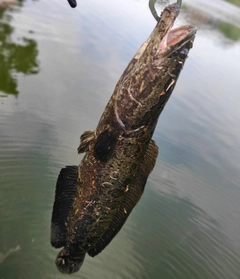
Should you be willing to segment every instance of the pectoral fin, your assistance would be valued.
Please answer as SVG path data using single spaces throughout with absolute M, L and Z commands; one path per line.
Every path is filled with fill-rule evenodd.
M 78 166 L 67 166 L 61 170 L 57 181 L 55 194 L 55 198 L 52 215 L 51 228 L 51 243 L 53 247 L 58 248 L 65 246 L 66 242 L 66 233 L 67 229 L 66 226 L 67 221 L 73 202 L 76 192 L 77 188 L 78 170 Z
M 157 158 L 158 152 L 158 148 L 154 141 L 151 140 L 148 147 L 144 157 L 143 161 L 140 166 L 138 173 L 136 175 L 134 180 L 127 186 L 125 195 L 123 201 L 120 206 L 117 212 L 109 226 L 107 230 L 103 235 L 101 239 L 88 251 L 88 254 L 93 257 L 100 253 L 112 240 L 120 230 L 124 224 L 132 210 L 142 196 L 147 179 L 155 164 Z
M 94 149 L 94 154 L 97 159 L 103 162 L 105 162 L 109 159 L 113 152 L 117 142 L 117 136 L 112 132 L 108 129 L 107 129 L 101 133 L 98 137 L 95 144 Z
M 95 131 L 86 131 L 81 135 L 80 140 L 80 144 L 78 148 L 78 152 L 79 154 L 82 153 L 87 152 L 89 149 L 89 144 L 94 140 L 95 136 Z

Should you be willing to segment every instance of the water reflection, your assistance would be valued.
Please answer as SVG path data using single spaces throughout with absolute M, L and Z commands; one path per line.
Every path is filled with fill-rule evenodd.
M 154 135 L 160 150 L 157 164 L 148 182 L 144 195 L 120 233 L 107 248 L 96 258 L 87 257 L 82 270 L 70 278 L 75 279 L 113 279 L 160 279 L 184 278 L 239 279 L 240 253 L 240 173 L 239 96 L 240 48 L 239 41 L 228 40 L 219 30 L 219 23 L 224 22 L 239 28 L 239 8 L 224 1 L 184 0 L 186 14 L 183 7 L 177 26 L 199 16 L 199 29 L 193 49 L 171 98 L 159 120 L 159 124 Z M 94 129 L 119 77 L 134 53 L 149 34 L 156 23 L 148 8 L 148 0 L 124 0 L 80 1 L 85 8 L 71 9 L 66 0 L 30 1 L 18 11 L 6 11 L 0 23 L 8 23 L 9 35 L 3 36 L 5 44 L 25 46 L 32 42 L 16 41 L 16 36 L 36 40 L 35 50 L 39 52 L 36 58 L 41 61 L 41 71 L 35 75 L 23 77 L 24 72 L 17 75 L 15 90 L 20 92 L 18 99 L 13 95 L 0 101 L 0 255 L 0 278 L 28 279 L 67 278 L 58 272 L 54 263 L 57 252 L 50 245 L 50 224 L 56 179 L 60 169 L 67 164 L 78 164 L 81 158 L 77 157 L 78 138 L 85 130 Z M 1 55 L 10 63 L 1 46 Z M 8 77 L 12 78 L 14 70 L 8 70 Z M 27 33 L 30 27 L 35 34 Z
M 205 28 L 213 30 L 217 30 L 225 37 L 231 40 L 236 41 L 240 39 L 240 28 L 238 25 L 224 21 L 220 20 L 212 15 L 204 12 L 198 9 L 195 9 L 189 6 L 185 5 L 183 9 L 183 10 L 186 15 L 186 21 L 187 21 L 196 26 L 198 26 L 198 28 Z M 240 10 L 239 8 L 239 12 L 240 14 Z
M 0 192 L 0 196 L 5 198 L 0 203 L 0 220 L 2 220 L 2 224 L 0 228 L 1 241 L 0 246 L 0 256 L 2 253 L 2 261 L 0 264 L 0 270 L 1 278 L 17 278 L 21 279 L 38 277 L 39 278 L 48 278 L 48 272 L 44 271 L 42 266 L 47 264 L 49 269 L 54 263 L 54 259 L 45 251 L 49 251 L 49 238 L 50 234 L 49 229 L 50 216 L 52 207 L 53 195 L 53 190 L 51 186 L 55 184 L 55 168 L 56 164 L 51 165 L 51 150 L 55 150 L 53 145 L 50 151 L 50 142 L 56 142 L 56 136 L 54 131 L 54 127 L 42 121 L 42 119 L 31 113 L 21 112 L 17 112 L 0 118 L 1 126 L 0 130 L 1 138 L 1 142 L 0 151 L 1 155 L 0 166 L 0 179 L 1 183 Z
M 240 0 L 225 0 L 235 5 L 240 6 Z
M 204 5 L 198 1 L 194 4 L 185 0 L 182 7 L 181 16 L 183 17 L 187 24 L 191 24 L 197 27 L 202 29 L 204 28 L 219 31 L 224 37 L 237 42 L 240 38 L 240 23 L 238 15 L 240 14 L 240 8 L 236 7 L 232 7 L 232 4 L 225 3 L 225 10 L 221 9 L 221 17 L 219 17 L 219 5 L 223 4 L 218 2 L 214 4 L 209 5 L 204 3 Z M 156 0 L 149 0 L 149 7 L 152 14 L 155 19 L 158 20 L 161 9 L 165 6 L 172 1 Z M 234 1 L 228 1 L 240 6 L 239 0 Z M 154 4 L 159 5 L 157 12 Z M 229 6 L 231 11 L 229 13 Z M 237 20 L 234 21 L 235 16 Z M 223 18 L 227 21 L 222 20 Z
M 221 33 L 225 35 L 224 36 L 234 41 L 238 41 L 240 38 L 240 28 L 237 27 L 231 24 L 225 22 L 221 22 L 218 24 L 218 28 Z
M 235 41 L 240 39 L 240 19 L 239 15 L 240 13 L 240 8 L 231 4 L 227 2 L 212 1 L 202 3 L 201 0 L 191 1 L 186 0 L 183 6 L 183 10 L 185 14 L 184 16 L 186 21 L 197 26 L 202 29 L 217 30 L 225 37 Z
M 134 217 L 134 226 L 138 227 L 142 227 L 141 232 L 134 241 L 134 257 L 138 258 L 142 263 L 141 278 L 145 279 L 160 278 L 194 278 L 198 279 L 207 278 L 217 279 L 222 278 L 238 278 L 235 276 L 240 274 L 238 267 L 240 263 L 239 259 L 239 255 L 233 253 L 233 246 L 230 250 L 230 245 L 228 239 L 220 232 L 220 228 L 218 223 L 188 199 L 167 193 L 162 192 L 156 188 L 154 191 L 148 191 L 143 198 L 143 205 L 139 208 L 138 213 Z M 157 188 L 161 187 L 159 178 Z
M 0 66 L 1 64 L 0 73 L 0 92 L 17 95 L 19 92 L 18 87 L 17 74 L 21 73 L 25 75 L 37 74 L 39 71 L 39 62 L 37 61 L 38 51 L 37 44 L 35 40 L 24 37 L 18 39 L 15 43 L 13 39 L 14 35 L 14 27 L 11 26 L 11 21 L 9 16 L 7 21 L 6 18 L 5 13 L 3 10 L 0 14 Z

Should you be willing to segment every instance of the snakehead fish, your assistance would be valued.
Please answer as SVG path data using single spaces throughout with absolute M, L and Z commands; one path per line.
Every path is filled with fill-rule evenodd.
M 155 164 L 158 153 L 158 149 L 155 142 L 151 139 L 159 117 L 175 86 L 178 77 L 186 59 L 189 51 L 192 46 L 196 31 L 193 26 L 187 25 L 171 29 L 180 11 L 180 7 L 176 4 L 171 4 L 164 9 L 156 26 L 147 41 L 143 43 L 121 76 L 109 101 L 102 115 L 95 131 L 87 131 L 82 134 L 78 152 L 86 154 L 78 166 L 68 166 L 62 169 L 57 180 L 51 227 L 51 243 L 53 247 L 58 248 L 63 247 L 57 256 L 56 263 L 59 271 L 68 274 L 78 271 L 82 264 L 86 253 L 93 257 L 102 251 L 111 241 L 121 228 L 132 210 L 142 195 L 146 181 Z

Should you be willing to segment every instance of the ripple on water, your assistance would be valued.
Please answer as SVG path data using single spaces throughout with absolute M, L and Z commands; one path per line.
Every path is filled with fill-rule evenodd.
M 225 225 L 213 209 L 208 203 L 207 196 L 219 195 L 214 188 L 210 190 L 208 185 L 205 185 L 202 180 L 189 170 L 185 171 L 185 179 L 179 177 L 182 171 L 182 166 L 174 167 L 162 164 L 161 167 L 161 173 L 154 171 L 149 180 L 149 184 L 144 197 L 144 209 L 140 207 L 138 214 L 143 214 L 141 222 L 147 226 L 148 230 L 142 230 L 143 235 L 142 237 L 155 244 L 155 249 L 153 245 L 151 251 L 155 251 L 154 255 L 158 258 L 158 267 L 156 270 L 151 272 L 149 278 L 155 278 L 157 273 L 161 274 L 162 278 L 239 278 L 240 253 L 233 244 L 235 240 L 230 238 L 228 231 L 224 227 Z M 142 211 L 146 211 L 149 216 L 149 221 Z M 153 258 L 149 258 L 151 262 L 157 261 Z M 157 163 L 156 169 L 160 168 Z
M 35 41 L 41 68 L 36 76 L 18 76 L 19 94 L 17 98 L 12 97 L 1 99 L 0 110 L 0 197 L 0 220 L 1 252 L 4 256 L 13 248 L 19 245 L 21 249 L 5 258 L 0 267 L 0 274 L 8 278 L 24 279 L 39 278 L 67 278 L 56 270 L 54 263 L 58 250 L 52 249 L 49 242 L 51 213 L 56 179 L 62 166 L 79 163 L 76 150 L 80 135 L 85 129 L 94 128 L 119 76 L 136 49 L 148 35 L 154 24 L 146 5 L 140 1 L 98 1 L 92 0 L 79 3 L 78 9 L 69 9 L 67 1 L 53 1 L 23 2 L 24 6 L 9 18 L 9 25 L 15 29 L 13 37 L 28 37 L 29 33 Z M 149 279 L 188 279 L 218 278 L 239 279 L 240 254 L 239 247 L 239 192 L 238 165 L 239 146 L 238 87 L 239 80 L 236 75 L 239 67 L 236 57 L 239 53 L 237 43 L 234 49 L 227 47 L 221 42 L 212 40 L 212 34 L 201 31 L 197 36 L 194 47 L 176 88 L 178 92 L 168 105 L 160 119 L 161 128 L 155 132 L 160 150 L 159 161 L 147 184 L 144 195 L 120 233 L 100 255 L 93 259 L 87 256 L 81 271 L 70 278 Z M 228 72 L 221 65 L 231 66 L 233 70 Z M 158 138 L 158 132 L 165 140 Z M 142 23 L 142 18 L 146 18 L 150 18 Z

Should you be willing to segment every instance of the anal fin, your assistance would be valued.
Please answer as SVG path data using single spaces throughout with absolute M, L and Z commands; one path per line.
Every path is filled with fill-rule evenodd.
M 92 247 L 88 250 L 88 254 L 93 257 L 100 253 L 112 240 L 117 234 L 120 230 L 126 221 L 132 210 L 135 206 L 141 197 L 143 193 L 146 182 L 149 175 L 153 169 L 158 155 L 158 148 L 154 141 L 151 140 L 146 151 L 144 158 L 136 175 L 134 180 L 127 186 L 126 193 L 122 202 L 120 205 L 118 210 L 108 228 L 99 241 Z
M 67 232 L 66 224 L 73 202 L 76 192 L 77 188 L 78 170 L 78 166 L 66 166 L 65 168 L 61 169 L 60 173 L 58 177 L 56 187 L 55 194 L 55 198 L 52 215 L 51 226 L 51 243 L 53 247 L 58 248 L 65 246 L 66 242 L 66 230 Z

